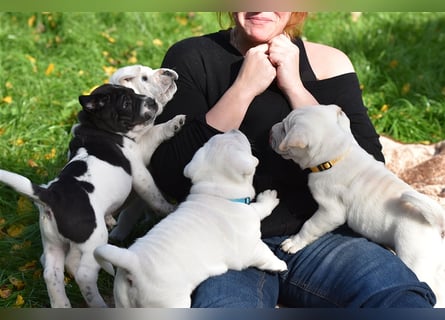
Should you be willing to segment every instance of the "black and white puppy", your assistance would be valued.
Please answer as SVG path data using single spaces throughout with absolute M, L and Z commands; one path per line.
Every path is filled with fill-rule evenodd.
M 70 159 L 57 178 L 45 185 L 36 185 L 27 178 L 12 172 L 0 170 L 0 181 L 33 199 L 39 209 L 40 217 L 39 221 L 43 247 L 42 263 L 44 267 L 44 277 L 52 307 L 70 307 L 71 305 L 64 288 L 64 265 L 73 274 L 83 296 L 90 307 L 107 307 L 98 290 L 97 281 L 100 268 L 93 255 L 95 248 L 108 242 L 106 218 L 121 206 L 133 188 L 152 206 L 160 211 L 171 212 L 175 207 L 168 203 L 156 187 L 150 174 L 146 167 L 152 153 L 161 142 L 173 136 L 183 126 L 185 116 L 179 116 L 160 126 L 153 126 L 155 118 L 162 110 L 163 105 L 158 104 L 155 98 L 136 94 L 132 89 L 116 85 L 106 84 L 97 88 L 89 95 L 80 96 L 79 101 L 83 108 L 78 115 L 79 122 L 73 129 L 73 138 L 70 143 Z

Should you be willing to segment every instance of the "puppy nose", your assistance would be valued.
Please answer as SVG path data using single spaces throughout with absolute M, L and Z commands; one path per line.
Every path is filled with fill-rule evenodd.
M 151 110 L 147 111 L 143 114 L 143 116 L 144 120 L 146 121 L 151 119 L 155 116 L 155 112 L 154 112 Z
M 153 98 L 147 97 L 146 96 L 143 100 L 143 106 L 149 108 L 151 107 L 152 109 L 155 105 L 156 107 L 156 102 Z
M 143 101 L 142 106 L 145 110 L 142 115 L 145 121 L 149 120 L 155 117 L 158 109 L 158 106 L 155 100 L 149 97 L 145 97 L 145 98 Z

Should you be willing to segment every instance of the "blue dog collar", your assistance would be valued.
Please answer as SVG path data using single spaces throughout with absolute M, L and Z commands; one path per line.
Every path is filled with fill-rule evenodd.
M 239 203 L 250 204 L 251 202 L 251 198 L 249 197 L 244 197 L 246 198 L 241 198 L 229 199 L 230 201 Z

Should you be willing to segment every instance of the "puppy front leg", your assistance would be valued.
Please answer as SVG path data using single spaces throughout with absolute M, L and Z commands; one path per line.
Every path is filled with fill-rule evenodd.
M 281 249 L 286 252 L 291 254 L 295 253 L 322 236 L 340 226 L 346 222 L 346 215 L 343 208 L 340 207 L 331 202 L 331 205 L 327 207 L 319 203 L 319 208 L 313 215 L 313 216 L 304 223 L 300 231 L 295 235 L 282 242 Z
M 251 265 L 261 270 L 269 271 L 274 272 L 283 272 L 287 270 L 287 266 L 285 262 L 278 258 L 262 240 L 259 240 L 255 249 L 253 252 L 253 261 Z
M 158 124 L 152 127 L 147 133 L 142 136 L 138 142 L 137 142 L 141 149 L 141 153 L 143 157 L 144 164 L 147 165 L 150 163 L 151 157 L 154 152 L 159 145 L 163 142 L 173 137 L 182 127 L 185 123 L 186 115 L 178 115 L 170 120 L 164 123 Z
M 255 209 L 259 216 L 261 220 L 270 215 L 273 209 L 278 205 L 279 201 L 277 197 L 277 192 L 274 190 L 266 190 L 261 193 L 257 195 L 256 202 L 250 204 Z
M 175 210 L 176 206 L 168 202 L 162 194 L 154 182 L 153 178 L 148 169 L 143 166 L 139 166 L 138 168 L 134 168 L 133 183 L 133 188 L 146 203 L 154 210 L 163 215 L 166 215 L 170 213 Z

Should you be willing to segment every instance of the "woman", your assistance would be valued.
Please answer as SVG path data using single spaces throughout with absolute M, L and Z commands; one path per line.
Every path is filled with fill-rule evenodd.
M 179 74 L 178 91 L 159 118 L 162 123 L 178 114 L 187 114 L 187 121 L 179 134 L 159 147 L 153 156 L 151 166 L 157 184 L 169 197 L 181 202 L 189 191 L 190 181 L 183 177 L 182 171 L 193 155 L 211 136 L 238 127 L 251 141 L 254 155 L 260 159 L 254 181 L 257 193 L 267 189 L 277 189 L 280 203 L 273 213 L 262 222 L 262 237 L 279 258 L 287 262 L 289 271 L 283 274 L 272 274 L 253 268 L 241 271 L 231 271 L 203 282 L 193 293 L 193 307 L 273 307 L 278 303 L 291 307 L 430 307 L 435 303 L 434 295 L 426 284 L 419 282 L 413 273 L 392 253 L 343 227 L 324 236 L 292 256 L 281 251 L 280 244 L 288 235 L 296 233 L 307 218 L 315 212 L 317 205 L 307 188 L 307 174 L 291 161 L 283 159 L 271 150 L 268 143 L 269 130 L 273 124 L 282 120 L 292 109 L 307 105 L 324 104 L 338 104 L 351 119 L 351 128 L 358 143 L 378 160 L 384 161 L 378 138 L 363 104 L 358 80 L 351 62 L 344 53 L 331 47 L 304 41 L 299 37 L 306 13 L 290 12 L 237 12 L 231 14 L 234 24 L 233 28 L 202 36 L 183 40 L 172 46 L 166 54 L 162 66 L 176 70 Z

